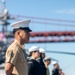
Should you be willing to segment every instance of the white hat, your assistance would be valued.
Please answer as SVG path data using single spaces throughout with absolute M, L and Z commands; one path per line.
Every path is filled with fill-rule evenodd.
M 55 64 L 59 64 L 55 61 L 53 61 L 52 64 L 54 65 Z
M 52 59 L 50 58 L 52 57 L 48 56 L 44 58 L 44 62 L 45 60 Z
M 38 51 L 39 51 L 39 47 L 37 46 L 31 46 L 33 47 L 29 48 L 29 52 Z
M 45 50 L 42 48 L 40 48 L 39 51 L 41 53 L 45 53 Z
M 21 29 L 31 31 L 29 28 L 29 26 L 30 20 L 21 20 L 23 21 L 19 21 L 11 24 L 10 26 L 14 28 L 15 29 Z

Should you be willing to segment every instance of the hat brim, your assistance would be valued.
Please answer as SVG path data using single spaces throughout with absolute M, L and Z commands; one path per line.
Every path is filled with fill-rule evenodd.
M 19 27 L 21 28 L 16 28 L 19 29 L 24 30 L 29 32 L 33 31 L 28 27 Z
M 44 59 L 44 61 L 48 61 L 47 60 L 51 61 L 51 59 Z
M 15 28 L 13 31 L 14 35 L 16 31 L 20 29 L 26 31 L 31 32 L 32 30 L 31 29 L 27 27 L 23 28 L 19 27 L 21 28 Z
M 33 31 L 28 27 L 24 27 L 26 28 L 18 28 L 29 32 Z

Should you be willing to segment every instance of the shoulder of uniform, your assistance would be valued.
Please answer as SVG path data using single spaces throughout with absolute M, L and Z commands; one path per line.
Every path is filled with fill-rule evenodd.
M 57 69 L 53 69 L 53 72 L 57 71 Z
M 7 51 L 13 51 L 18 52 L 18 49 L 15 43 L 14 42 L 8 47 Z
M 40 62 L 41 60 L 41 58 L 37 58 L 36 61 Z
M 29 58 L 28 63 L 33 63 L 34 65 L 35 61 L 31 59 L 30 59 Z
M 32 61 L 28 61 L 28 65 L 30 65 L 34 66 L 34 62 Z
M 39 61 L 37 60 L 41 60 L 41 58 L 37 58 L 36 60 Z

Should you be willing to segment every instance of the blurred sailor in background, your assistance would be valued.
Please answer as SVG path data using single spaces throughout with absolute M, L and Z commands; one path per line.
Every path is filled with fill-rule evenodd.
M 39 49 L 40 55 L 40 56 L 37 60 L 39 63 L 41 67 L 41 70 L 42 74 L 40 75 L 46 75 L 46 68 L 43 60 L 45 57 L 45 50 L 42 48 Z
M 52 75 L 60 75 L 59 72 L 59 68 L 60 70 L 59 65 L 56 61 L 52 61 L 54 62 L 52 63 L 54 67 L 54 69 L 52 71 Z
M 44 58 L 44 61 L 46 69 L 46 75 L 50 75 L 49 67 L 48 67 L 51 63 L 51 57 L 47 56 Z
M 28 75 L 41 75 L 41 71 L 40 64 L 36 61 L 37 57 L 38 59 L 40 55 L 39 54 L 39 47 L 37 46 L 31 46 L 33 47 L 29 48 L 30 58 L 28 61 Z

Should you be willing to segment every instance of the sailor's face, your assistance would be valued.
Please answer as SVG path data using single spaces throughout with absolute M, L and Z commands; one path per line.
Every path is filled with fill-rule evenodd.
M 49 58 L 47 61 L 48 66 L 51 62 L 51 60 Z
M 26 31 L 22 30 L 20 36 L 21 34 L 21 40 L 22 38 L 23 42 L 28 42 L 29 40 L 30 35 L 29 31 Z
M 42 57 L 44 60 L 45 56 L 45 53 L 42 53 Z
M 35 57 L 38 58 L 39 58 L 40 54 L 39 55 L 39 51 L 36 51 L 35 53 Z
M 55 64 L 55 67 L 59 69 L 59 65 L 57 64 Z

